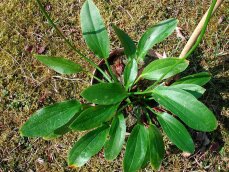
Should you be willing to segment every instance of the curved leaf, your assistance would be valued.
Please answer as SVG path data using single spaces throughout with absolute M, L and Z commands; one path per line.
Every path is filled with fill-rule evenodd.
M 82 71 L 82 69 L 80 65 L 73 62 L 62 57 L 57 57 L 42 55 L 35 55 L 36 58 L 41 62 L 50 68 L 57 72 L 61 74 L 72 74 L 77 73 Z
M 171 85 L 170 88 L 177 88 L 182 89 L 188 92 L 197 98 L 201 97 L 204 93 L 204 92 L 207 90 L 202 87 L 198 85 L 192 84 L 178 84 L 176 85 Z
M 108 126 L 103 126 L 101 127 L 96 129 L 92 131 L 91 131 L 78 140 L 75 144 L 71 150 L 68 155 L 68 164 L 70 167 L 74 167 L 74 168 L 83 166 L 90 158 L 99 152 L 102 148 L 104 144 L 109 130 Z
M 215 130 L 217 126 L 217 122 L 215 117 L 213 113 L 202 103 L 189 93 L 180 89 L 176 88 L 172 88 L 168 87 L 159 86 L 153 90 L 153 96 L 156 101 L 170 111 L 176 115 L 184 122 L 190 127 L 196 130 L 203 131 L 211 131 Z
M 114 115 L 118 107 L 118 105 L 111 105 L 107 106 L 100 105 L 93 107 L 89 108 L 82 112 L 70 126 L 71 129 L 76 130 L 82 131 L 87 130 L 100 126 L 102 123 L 107 121 L 111 119 Z
M 195 147 L 192 139 L 190 135 L 182 123 L 180 123 L 177 119 L 166 113 L 163 113 L 159 115 L 158 114 L 157 118 L 161 126 L 171 141 L 180 149 L 185 152 L 193 153 L 195 149 Z
M 175 29 L 177 25 L 177 20 L 175 19 L 169 19 L 164 21 L 163 21 L 155 25 L 146 31 L 141 38 L 138 45 L 137 50 L 137 54 L 138 60 L 144 60 L 144 58 L 147 53 L 155 44 L 159 43 L 168 37 Z
M 83 97 L 88 101 L 92 103 L 103 105 L 108 105 L 115 104 L 120 102 L 125 98 L 127 97 L 127 94 L 123 86 L 118 83 L 98 83 L 100 84 L 96 84 L 89 87 L 82 92 L 81 95 Z
M 124 48 L 124 51 L 125 55 L 129 58 L 127 59 L 131 59 L 135 58 L 136 54 L 136 48 L 135 44 L 131 38 L 130 39 L 129 35 L 122 30 L 117 27 L 118 26 L 112 25 L 113 28 L 116 34 L 121 42 L 121 43 Z
M 126 66 L 124 72 L 124 84 L 126 88 L 127 89 L 131 87 L 133 85 L 138 73 L 138 67 L 137 63 L 135 59 L 131 59 Z
M 146 129 L 143 125 L 137 124 L 133 129 L 130 136 L 129 137 L 127 142 L 126 151 L 124 157 L 123 165 L 124 167 L 124 172 L 134 172 L 140 169 L 144 161 L 147 150 L 148 144 L 148 134 Z
M 80 111 L 82 107 L 80 103 L 76 100 L 69 100 L 71 101 L 67 101 L 51 105 L 39 110 L 33 114 L 25 124 L 21 127 L 20 132 L 22 136 L 33 137 L 45 137 L 47 136 L 70 121 L 76 113 Z
M 164 144 L 162 136 L 160 132 L 156 126 L 154 125 L 150 125 L 148 129 L 149 137 L 149 145 L 150 159 L 151 165 L 154 170 L 159 170 L 160 167 L 165 153 Z
M 104 151 L 105 157 L 107 160 L 112 160 L 116 158 L 120 152 L 122 148 L 123 143 L 124 143 L 126 131 L 126 127 L 125 120 L 123 114 L 119 114 L 118 116 L 114 117 L 114 119 L 113 119 L 109 133 L 109 138 L 106 142 L 104 147 Z
M 101 16 L 98 9 L 92 0 L 86 0 L 82 7 L 80 15 L 81 29 L 82 27 L 83 36 L 89 48 L 100 58 L 108 58 L 110 49 L 109 40 L 108 34 Z
M 163 59 L 159 59 L 152 62 L 144 68 L 144 69 L 141 75 L 142 78 L 150 80 L 157 80 L 161 78 L 164 74 L 166 74 L 163 79 L 165 79 L 175 75 L 183 71 L 188 67 L 189 63 L 186 59 L 185 62 L 183 59 L 175 58 L 167 58 Z
M 209 82 L 211 78 L 211 75 L 207 72 L 202 72 L 200 73 L 199 73 L 187 76 L 180 79 L 172 84 L 172 85 L 183 84 L 194 84 L 202 86 Z

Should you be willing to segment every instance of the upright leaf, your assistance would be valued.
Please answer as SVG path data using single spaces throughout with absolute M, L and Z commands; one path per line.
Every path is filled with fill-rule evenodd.
M 74 168 L 83 166 L 90 158 L 99 152 L 102 148 L 105 142 L 109 129 L 107 125 L 106 125 L 89 132 L 77 141 L 71 150 L 68 155 L 68 164 L 70 167 L 74 167 Z
M 146 31 L 141 38 L 138 45 L 137 50 L 137 54 L 138 60 L 144 60 L 144 58 L 147 53 L 155 44 L 159 43 L 169 36 L 175 29 L 177 25 L 177 20 L 175 19 L 169 19 L 164 21 L 163 21 L 155 25 Z
M 180 79 L 172 84 L 172 85 L 185 84 L 194 84 L 202 86 L 209 82 L 210 78 L 211 80 L 211 75 L 207 72 L 203 72 L 199 73 L 187 76 Z
M 130 88 L 133 85 L 138 73 L 138 67 L 137 63 L 135 59 L 131 59 L 126 66 L 124 72 L 124 82 L 126 89 Z
M 178 84 L 176 85 L 171 85 L 170 88 L 177 88 L 182 89 L 188 92 L 197 98 L 201 97 L 204 93 L 204 92 L 207 90 L 202 87 L 198 85 L 192 84 Z
M 150 80 L 157 80 L 161 78 L 165 73 L 166 75 L 162 78 L 164 79 L 168 78 L 177 74 L 185 70 L 188 66 L 189 62 L 186 60 L 181 59 L 177 58 L 167 58 L 163 59 L 159 59 L 152 62 L 144 68 L 144 69 L 141 75 L 142 78 Z
M 96 84 L 89 87 L 82 92 L 81 95 L 83 97 L 90 102 L 93 103 L 101 105 L 108 105 L 115 104 L 120 102 L 125 98 L 127 97 L 127 93 L 123 87 L 123 86 L 118 83 L 98 83 L 100 84 Z
M 118 105 L 111 105 L 107 106 L 99 105 L 98 106 L 92 107 L 87 109 L 81 113 L 71 125 L 70 128 L 74 130 L 77 130 L 82 131 L 87 130 L 100 126 L 102 123 L 107 121 L 111 119 L 114 115 L 118 107 Z
M 190 135 L 182 123 L 180 123 L 177 119 L 166 113 L 163 113 L 159 115 L 158 114 L 157 118 L 161 126 L 171 141 L 180 149 L 185 152 L 193 153 L 195 148 L 193 141 Z
M 25 124 L 21 127 L 20 132 L 22 136 L 33 137 L 45 137 L 56 130 L 57 129 L 63 126 L 71 120 L 76 113 L 80 111 L 82 106 L 81 105 L 77 100 L 69 100 L 71 101 L 67 101 L 51 105 L 39 110 L 33 114 Z
M 150 161 L 151 165 L 153 169 L 157 171 L 160 167 L 165 153 L 164 144 L 162 136 L 160 132 L 155 125 L 150 125 L 148 129 L 149 137 L 149 143 Z
M 116 158 L 120 152 L 122 148 L 123 143 L 124 143 L 126 131 L 126 127 L 125 120 L 123 114 L 119 114 L 113 119 L 109 133 L 109 138 L 106 142 L 104 147 L 104 151 L 105 157 L 107 160 L 112 160 Z
M 130 39 L 129 35 L 122 30 L 117 27 L 118 26 L 112 25 L 113 28 L 116 34 L 121 42 L 121 43 L 124 48 L 124 52 L 126 56 L 127 56 L 129 60 L 135 58 L 136 54 L 136 48 L 135 44 L 131 38 Z
M 41 62 L 50 68 L 57 72 L 61 74 L 72 74 L 77 73 L 82 71 L 82 69 L 80 65 L 73 62 L 62 57 L 57 57 L 42 55 L 35 55 L 36 58 Z
M 176 115 L 184 122 L 190 127 L 196 130 L 203 131 L 211 131 L 215 130 L 217 126 L 217 122 L 215 117 L 213 113 L 202 103 L 195 98 L 194 96 L 187 92 L 177 88 L 173 88 L 167 87 L 159 86 L 153 90 L 153 96 L 156 101 L 170 111 Z
M 140 169 L 144 161 L 147 150 L 148 144 L 148 134 L 146 128 L 142 125 L 139 124 L 135 126 L 132 131 L 127 142 L 126 151 L 124 156 L 124 160 L 123 164 L 124 168 L 124 172 L 134 172 Z
M 89 48 L 100 58 L 108 58 L 110 49 L 109 40 L 108 34 L 101 16 L 98 9 L 92 0 L 86 0 L 82 7 L 80 15 L 81 29 L 82 27 L 83 36 Z

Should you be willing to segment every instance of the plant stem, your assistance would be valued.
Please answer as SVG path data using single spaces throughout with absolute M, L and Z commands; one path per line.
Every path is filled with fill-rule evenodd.
M 65 43 L 74 51 L 79 55 L 93 67 L 97 69 L 100 73 L 101 72 L 104 77 L 110 82 L 112 81 L 110 79 L 104 71 L 101 71 L 103 70 L 91 60 L 79 50 L 68 40 L 60 30 L 54 23 L 48 14 L 40 1 L 41 0 L 36 0 L 36 1 L 38 4 L 41 11 L 44 15 L 50 24 L 56 31 L 61 38 L 64 39 Z
M 109 64 L 107 59 L 105 59 L 105 63 L 112 78 L 115 82 L 119 82 L 112 70 Z
M 101 83 L 104 83 L 104 81 L 103 81 L 88 71 L 84 70 L 83 70 L 87 75 L 93 78 L 94 78 Z

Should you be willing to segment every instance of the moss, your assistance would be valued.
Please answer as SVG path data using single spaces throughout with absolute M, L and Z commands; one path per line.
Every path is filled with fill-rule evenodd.
M 45 53 L 48 54 L 67 57 L 81 64 L 88 70 L 93 70 L 90 66 L 68 48 L 48 24 L 40 12 L 35 1 L 15 0 L 1 2 L 0 7 L 0 88 L 1 95 L 0 100 L 0 171 L 23 171 L 27 170 L 42 171 L 121 171 L 123 152 L 118 159 L 112 162 L 108 162 L 104 160 L 102 153 L 92 158 L 88 164 L 80 169 L 74 170 L 67 167 L 66 160 L 67 152 L 73 144 L 83 133 L 70 133 L 60 138 L 53 141 L 45 141 L 41 139 L 30 139 L 20 137 L 18 129 L 33 112 L 42 107 L 51 103 L 71 98 L 79 98 L 79 94 L 88 84 L 90 79 L 82 74 L 65 77 L 80 78 L 80 81 L 70 81 L 58 79 L 53 77 L 57 74 L 43 66 L 33 58 L 33 55 L 39 47 L 45 47 Z M 228 14 L 227 3 L 225 3 L 213 17 L 204 40 L 198 50 L 192 58 L 192 65 L 187 72 L 195 72 L 205 70 L 210 71 L 213 75 L 212 83 L 207 86 L 209 90 L 203 99 L 208 105 L 217 115 L 219 122 L 219 126 L 218 130 L 208 135 L 211 140 L 210 146 L 203 152 L 200 151 L 188 158 L 184 158 L 178 150 L 165 138 L 167 144 L 167 154 L 162 166 L 162 170 L 167 171 L 191 171 L 195 170 L 218 171 L 226 171 L 229 151 L 227 121 L 228 123 L 228 108 L 226 108 L 228 97 L 228 80 L 224 80 L 228 77 L 228 62 L 223 55 L 226 53 L 228 36 L 226 28 L 228 23 L 225 21 L 220 24 L 217 23 L 219 18 L 223 15 L 228 19 Z M 110 26 L 110 23 L 115 23 L 120 27 L 129 33 L 134 40 L 138 40 L 147 28 L 153 24 L 159 21 L 167 18 L 174 17 L 179 19 L 179 26 L 184 29 L 184 34 L 187 38 L 192 32 L 202 15 L 206 11 L 209 2 L 203 1 L 176 1 L 174 0 L 153 2 L 149 0 L 143 1 L 123 1 L 119 0 L 111 1 L 101 1 L 95 0 L 105 19 L 106 25 Z M 79 12 L 82 5 L 82 1 L 79 3 L 73 0 L 66 1 L 62 0 L 57 1 L 51 0 L 49 3 L 51 7 L 49 12 L 62 29 L 67 36 L 72 39 L 77 47 L 81 47 L 84 53 L 90 53 L 83 41 L 79 25 Z M 166 52 L 168 56 L 177 56 L 182 49 L 185 43 L 180 41 L 174 33 L 171 37 L 164 42 L 154 47 L 160 53 Z M 111 38 L 112 48 L 118 48 L 120 44 L 110 27 L 109 28 Z M 218 143 L 219 147 L 216 151 L 211 151 L 212 143 Z M 90 55 L 93 60 L 98 61 L 93 55 Z

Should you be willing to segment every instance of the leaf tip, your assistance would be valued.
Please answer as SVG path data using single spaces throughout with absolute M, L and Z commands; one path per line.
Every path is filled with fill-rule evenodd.
M 79 167 L 75 164 L 71 164 L 71 166 L 69 163 L 68 167 L 72 169 L 75 169 Z

